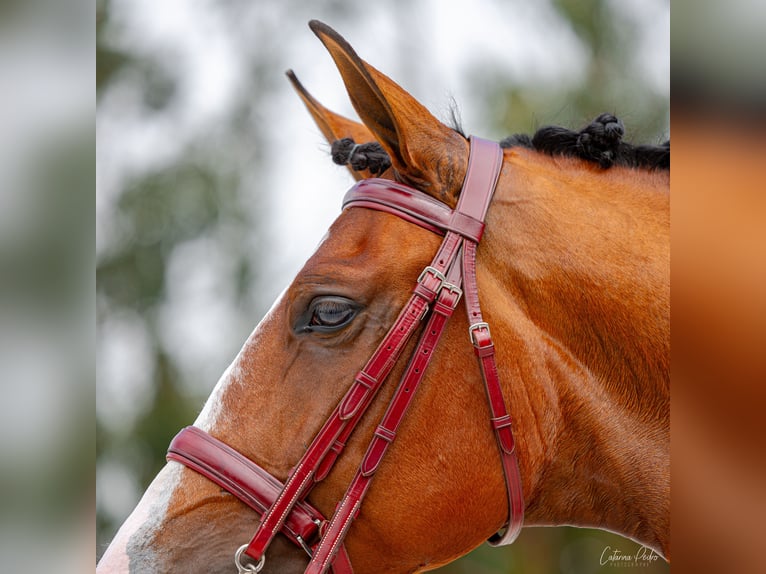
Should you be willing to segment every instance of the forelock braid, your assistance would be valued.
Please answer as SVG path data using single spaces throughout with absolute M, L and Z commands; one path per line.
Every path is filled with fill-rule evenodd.
M 355 171 L 369 170 L 374 175 L 379 175 L 386 171 L 391 165 L 391 161 L 389 156 L 378 142 L 369 142 L 360 144 L 356 144 L 352 138 L 344 138 L 339 140 L 335 140 L 331 145 L 331 153 L 333 162 L 339 165 L 349 165 Z

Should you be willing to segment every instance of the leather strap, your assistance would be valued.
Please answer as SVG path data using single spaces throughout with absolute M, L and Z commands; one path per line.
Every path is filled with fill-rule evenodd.
M 501 148 L 494 142 L 473 136 L 470 137 L 471 151 L 469 157 L 469 163 L 464 182 L 458 201 L 456 211 L 460 213 L 483 223 L 496 187 L 502 166 L 503 156 Z M 479 243 L 479 239 L 467 237 L 475 243 Z
M 446 231 L 452 231 L 474 241 L 480 241 L 484 230 L 484 224 L 481 220 L 464 213 L 452 210 L 446 205 L 416 190 L 386 179 L 371 178 L 359 182 L 347 192 L 343 202 L 344 208 L 355 207 L 362 207 L 390 213 L 440 235 L 444 235 Z
M 482 317 L 476 275 L 476 257 L 477 241 L 466 240 L 463 250 L 463 269 L 466 310 L 469 322 L 469 334 L 478 358 L 490 411 L 490 421 L 495 433 L 504 473 L 509 507 L 509 518 L 505 531 L 492 536 L 488 541 L 493 546 L 510 544 L 516 539 L 522 526 L 524 506 L 520 475 L 512 429 L 512 421 L 505 404 L 496 364 L 494 346 L 488 325 Z M 502 166 L 502 152 L 498 145 L 472 136 L 468 172 L 459 199 L 457 209 L 476 219 L 484 221 Z
M 179 432 L 171 441 L 166 458 L 186 465 L 235 495 L 261 515 L 276 499 L 283 486 L 279 481 L 259 466 L 222 442 L 214 438 L 197 427 L 189 426 Z M 321 513 L 307 504 L 300 504 L 290 516 L 285 525 L 286 534 L 295 542 L 298 536 L 307 543 L 311 543 L 318 534 L 319 525 L 326 520 Z
M 490 410 L 490 421 L 495 433 L 502 464 L 506 486 L 509 509 L 509 517 L 507 527 L 503 533 L 497 533 L 488 540 L 489 545 L 497 546 L 510 544 L 516 539 L 522 527 L 524 507 L 520 473 L 515 450 L 511 418 L 508 413 L 500 384 L 495 358 L 495 350 L 488 324 L 483 319 L 479 303 L 475 265 L 476 245 L 470 242 L 466 242 L 463 261 L 465 286 L 465 303 L 470 325 L 469 332 L 479 363 Z
M 255 463 L 222 442 L 196 427 L 190 426 L 183 429 L 172 439 L 166 456 L 167 460 L 178 462 L 196 471 L 236 496 L 261 516 L 273 504 L 284 485 Z M 286 521 L 282 531 L 289 540 L 300 546 L 311 556 L 320 539 L 319 534 L 327 523 L 327 519 L 317 509 L 305 502 L 300 502 L 294 509 Z M 333 567 L 334 574 L 352 574 L 353 572 L 345 547 L 341 545 Z
M 397 431 L 406 413 L 432 359 L 433 353 L 462 294 L 460 287 L 460 257 L 456 257 L 441 289 L 426 327 L 423 332 L 409 364 L 390 402 L 387 410 L 375 431 L 372 440 L 356 474 L 328 526 L 304 574 L 322 574 L 332 564 L 353 521 L 357 515 L 363 499 L 388 448 L 395 439 Z

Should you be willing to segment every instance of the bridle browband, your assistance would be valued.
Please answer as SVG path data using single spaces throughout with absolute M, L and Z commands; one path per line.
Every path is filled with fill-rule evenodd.
M 469 337 L 477 355 L 502 463 L 509 501 L 509 519 L 504 531 L 496 533 L 487 541 L 494 546 L 512 543 L 522 528 L 524 505 L 510 417 L 501 390 L 489 325 L 482 319 L 476 280 L 476 249 L 484 230 L 484 221 L 502 166 L 502 151 L 496 143 L 471 136 L 468 168 L 456 210 L 413 188 L 387 180 L 369 179 L 358 182 L 345 196 L 343 208 L 362 207 L 390 213 L 445 237 L 432 262 L 421 272 L 410 297 L 395 322 L 283 484 L 249 459 L 196 427 L 186 427 L 172 440 L 166 458 L 185 464 L 227 490 L 263 516 L 252 540 L 238 549 L 235 560 L 239 573 L 258 572 L 264 567 L 266 549 L 278 531 L 303 549 L 312 557 L 304 574 L 323 574 L 331 568 L 335 574 L 351 574 L 353 570 L 343 542 L 388 447 L 392 443 L 447 324 L 463 294 L 469 322 Z M 395 393 L 347 490 L 329 521 L 306 500 L 312 488 L 327 476 L 349 438 L 419 325 L 428 320 Z M 241 560 L 244 553 L 254 562 Z

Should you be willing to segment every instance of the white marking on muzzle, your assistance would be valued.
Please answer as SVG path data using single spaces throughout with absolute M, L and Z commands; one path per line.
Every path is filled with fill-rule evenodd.
M 127 574 L 132 561 L 134 568 L 140 570 L 144 567 L 155 563 L 151 548 L 151 543 L 157 531 L 165 521 L 169 504 L 181 480 L 183 468 L 179 463 L 170 462 L 160 472 L 151 484 L 135 509 L 121 527 L 99 563 L 96 574 Z M 248 373 L 243 372 L 242 354 L 248 347 L 247 341 L 238 355 L 220 378 L 194 424 L 207 432 L 212 432 L 225 414 L 222 410 L 223 396 L 228 386 L 247 379 Z M 259 328 L 268 321 L 286 293 L 286 288 L 276 300 L 267 314 L 255 329 L 248 342 L 256 336 Z
M 158 474 L 152 482 L 135 509 L 122 525 L 97 566 L 97 574 L 124 574 L 129 572 L 130 560 L 138 558 L 144 563 L 152 563 L 152 557 L 147 555 L 138 556 L 129 556 L 129 543 L 132 548 L 141 547 L 144 554 L 151 552 L 149 542 L 164 521 L 170 501 L 180 482 L 183 467 L 176 463 L 168 463 Z

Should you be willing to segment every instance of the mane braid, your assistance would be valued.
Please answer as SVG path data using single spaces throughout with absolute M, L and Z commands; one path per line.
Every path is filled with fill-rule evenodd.
M 597 163 L 605 169 L 614 165 L 652 170 L 670 170 L 670 140 L 658 146 L 630 144 L 622 141 L 624 126 L 620 120 L 611 114 L 601 114 L 583 129 L 575 131 L 555 126 L 546 126 L 541 128 L 531 137 L 524 134 L 516 134 L 502 140 L 499 145 L 504 149 L 518 146 L 555 156 L 575 157 Z
M 670 170 L 670 140 L 660 145 L 635 145 L 621 141 L 625 131 L 623 123 L 614 115 L 605 113 L 599 116 L 581 130 L 573 131 L 563 127 L 547 126 L 541 128 L 532 136 L 524 134 L 515 134 L 498 142 L 502 148 L 521 147 L 554 156 L 574 157 L 596 163 L 605 170 L 614 165 L 651 170 Z M 374 175 L 381 174 L 391 166 L 391 159 L 378 142 L 356 142 L 349 137 L 332 142 L 331 149 L 332 160 L 339 165 L 349 165 L 356 171 L 368 170 Z M 457 108 L 452 105 L 451 110 L 453 129 L 464 137 Z

